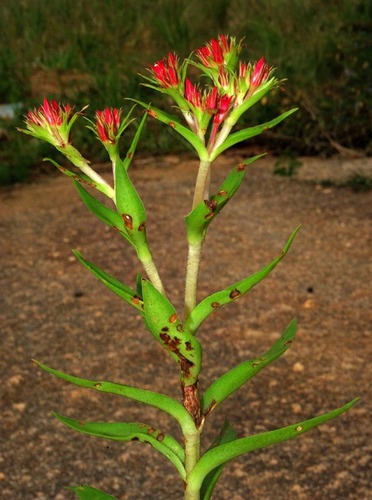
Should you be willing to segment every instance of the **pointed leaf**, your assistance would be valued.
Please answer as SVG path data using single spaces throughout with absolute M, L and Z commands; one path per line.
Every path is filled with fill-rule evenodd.
M 105 223 L 110 226 L 116 229 L 125 237 L 124 228 L 124 224 L 122 219 L 118 213 L 112 209 L 108 207 L 99 201 L 94 197 L 84 188 L 76 181 L 74 183 L 83 201 L 89 210 L 97 217 Z
M 200 496 L 201 500 L 210 500 L 211 496 L 219 478 L 223 471 L 225 464 L 222 464 L 217 467 L 209 472 L 206 476 L 202 484 L 200 492 Z M 237 435 L 227 420 L 226 419 L 220 431 L 220 432 L 214 441 L 209 449 L 212 449 L 217 446 L 223 444 L 230 442 L 236 439 Z
M 174 438 L 146 424 L 140 423 L 131 423 L 92 422 L 80 421 L 54 413 L 53 415 L 65 425 L 74 430 L 86 434 L 113 440 L 126 442 L 137 441 L 148 443 L 172 462 L 180 474 L 182 479 L 185 479 L 185 470 L 183 465 L 184 457 L 184 450 Z
M 342 407 L 314 418 L 286 427 L 271 431 L 235 440 L 218 446 L 206 452 L 192 470 L 189 476 L 188 481 L 193 484 L 194 489 L 200 488 L 205 477 L 214 469 L 232 459 L 252 451 L 268 447 L 297 437 L 317 426 L 326 422 L 340 415 L 351 408 L 360 398 L 356 398 Z
M 194 429 L 194 423 L 188 412 L 179 401 L 173 399 L 168 396 L 148 390 L 135 388 L 127 385 L 119 384 L 105 381 L 84 379 L 69 375 L 60 371 L 51 368 L 35 360 L 33 360 L 36 365 L 45 371 L 66 381 L 75 385 L 95 390 L 102 392 L 114 394 L 134 400 L 159 409 L 175 418 L 182 428 L 187 428 L 187 425 Z
M 282 335 L 266 353 L 250 361 L 246 361 L 238 365 L 221 376 L 206 390 L 201 400 L 201 406 L 202 412 L 206 417 L 223 401 L 247 382 L 266 366 L 274 361 L 282 355 L 290 346 L 294 339 L 296 332 L 296 321 L 292 320 Z
M 179 122 L 178 118 L 168 114 L 157 108 L 149 105 L 138 100 L 132 99 L 136 102 L 145 108 L 146 108 L 146 113 L 159 121 L 168 125 L 173 129 L 180 135 L 190 143 L 197 152 L 201 160 L 208 160 L 208 153 L 206 148 L 202 141 L 196 134 L 186 127 Z
M 129 149 L 127 152 L 126 157 L 123 162 L 124 167 L 127 171 L 133 159 L 133 158 L 144 126 L 147 116 L 145 113 L 138 127 Z
M 133 306 L 137 309 L 142 313 L 143 311 L 143 302 L 140 296 L 137 295 L 136 292 L 119 281 L 114 278 L 114 277 L 107 273 L 97 266 L 83 257 L 81 253 L 76 250 L 72 250 L 77 259 L 97 278 L 116 294 L 124 300 L 129 304 Z
M 182 382 L 187 386 L 194 384 L 198 377 L 200 371 L 202 358 L 202 349 L 200 344 L 196 338 L 184 329 L 175 309 L 168 299 L 163 295 L 147 280 L 142 280 L 144 308 L 144 314 L 146 325 L 149 330 L 155 339 L 165 348 L 180 367 Z
M 111 197 L 111 192 L 106 185 L 97 182 L 93 180 L 89 177 L 83 173 L 76 173 L 70 170 L 65 167 L 60 165 L 52 159 L 48 158 L 44 158 L 43 161 L 48 161 L 52 163 L 55 167 L 65 175 L 80 183 L 81 184 L 85 184 L 96 189 L 106 195 Z
M 241 184 L 245 176 L 245 167 L 251 164 L 258 159 L 265 155 L 261 154 L 250 158 L 240 163 L 234 167 L 218 190 L 217 194 L 211 196 L 210 200 L 203 201 L 194 208 L 185 218 L 187 230 L 188 240 L 190 244 L 195 244 L 203 240 L 205 236 L 208 227 L 211 222 L 233 196 Z
M 115 497 L 95 488 L 88 485 L 80 485 L 78 486 L 69 487 L 68 489 L 72 490 L 77 496 L 79 500 L 116 500 L 116 497 Z
M 294 108 L 280 115 L 274 119 L 268 122 L 252 127 L 241 130 L 234 133 L 230 135 L 220 146 L 215 149 L 211 155 L 210 160 L 212 161 L 216 159 L 221 153 L 232 146 L 250 138 L 256 136 L 260 134 L 266 130 L 275 126 L 297 110 L 299 108 Z
M 250 289 L 264 279 L 277 265 L 281 261 L 288 251 L 300 227 L 297 227 L 288 240 L 281 254 L 266 266 L 256 273 L 240 281 L 221 291 L 215 293 L 202 300 L 194 309 L 191 313 L 185 324 L 185 330 L 195 333 L 203 321 L 218 308 L 235 300 L 247 293 Z

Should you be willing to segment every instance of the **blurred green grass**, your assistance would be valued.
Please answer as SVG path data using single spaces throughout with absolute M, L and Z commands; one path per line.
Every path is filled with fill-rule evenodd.
M 287 79 L 283 90 L 277 89 L 262 106 L 256 106 L 245 118 L 248 124 L 264 121 L 293 106 L 299 106 L 300 111 L 267 136 L 274 151 L 286 150 L 293 154 L 331 154 L 343 147 L 371 154 L 372 48 L 372 3 L 367 0 L 172 0 L 13 0 L 1 3 L 0 12 L 0 103 L 23 103 L 23 111 L 39 103 L 44 96 L 75 104 L 78 109 L 89 102 L 91 113 L 106 106 L 123 106 L 123 98 L 128 96 L 155 102 L 159 96 L 140 85 L 139 73 L 145 73 L 145 68 L 173 49 L 182 57 L 218 34 L 225 33 L 245 38 L 247 59 L 254 60 L 262 56 L 277 69 L 277 76 Z M 0 120 L 0 184 L 22 180 L 45 152 L 46 147 L 14 131 L 22 123 L 22 111 L 18 111 L 14 120 Z M 151 121 L 140 147 L 150 153 L 166 152 L 180 147 L 169 131 Z M 101 159 L 98 141 L 81 129 L 76 130 L 74 141 L 95 158 Z

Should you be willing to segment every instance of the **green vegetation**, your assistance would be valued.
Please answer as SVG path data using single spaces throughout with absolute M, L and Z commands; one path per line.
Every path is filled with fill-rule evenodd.
M 372 4 L 367 0 L 265 0 L 95 0 L 13 0 L 2 5 L 0 19 L 0 103 L 23 102 L 24 108 L 14 120 L 0 121 L 0 182 L 13 182 L 21 179 L 42 154 L 29 140 L 15 138 L 13 130 L 21 121 L 24 110 L 39 103 L 44 96 L 73 103 L 78 107 L 90 103 L 90 113 L 105 106 L 123 106 L 123 97 L 128 96 L 155 103 L 159 96 L 140 85 L 139 73 L 146 74 L 146 67 L 173 50 L 183 56 L 222 32 L 247 39 L 246 58 L 254 60 L 264 55 L 268 63 L 278 68 L 277 75 L 289 80 L 249 116 L 250 121 L 266 121 L 281 112 L 294 106 L 301 108 L 295 117 L 266 135 L 277 150 L 288 149 L 293 154 L 329 154 L 343 148 L 359 149 L 371 154 L 371 105 L 372 97 L 371 58 Z M 149 120 L 146 139 L 141 143 L 149 152 L 168 151 L 176 146 L 171 134 Z M 91 156 L 99 154 L 98 144 L 92 135 L 92 142 L 84 146 Z M 74 140 L 79 143 L 81 135 L 77 129 Z

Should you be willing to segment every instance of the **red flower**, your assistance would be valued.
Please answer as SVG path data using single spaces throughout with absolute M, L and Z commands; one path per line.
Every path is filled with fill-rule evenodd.
M 198 108 L 202 108 L 202 98 L 201 93 L 195 85 L 193 85 L 189 78 L 186 78 L 185 83 L 185 91 L 184 95 L 185 99 L 191 103 L 194 107 Z
M 103 111 L 96 111 L 96 128 L 97 134 L 101 142 L 108 142 L 112 144 L 116 142 L 118 132 L 121 122 L 121 110 L 114 108 L 110 108 L 106 107 Z
M 213 122 L 216 124 L 221 124 L 225 118 L 229 111 L 234 96 L 224 95 L 223 96 L 219 96 L 217 100 L 217 111 L 214 117 Z
M 168 58 L 164 58 L 156 63 L 150 67 L 150 71 L 152 72 L 154 77 L 160 85 L 164 88 L 174 87 L 178 87 L 180 81 L 179 74 L 178 61 L 176 57 L 173 53 L 169 53 Z
M 73 123 L 79 114 L 73 112 L 73 108 L 68 104 L 62 105 L 53 100 L 49 101 L 45 98 L 42 105 L 27 113 L 25 120 L 27 130 L 19 129 L 28 134 L 46 141 L 58 147 L 64 148 L 70 141 L 70 131 Z
M 253 72 L 252 72 L 250 84 L 251 84 L 251 89 L 254 90 L 267 81 L 270 71 L 270 67 L 266 64 L 264 59 L 265 58 L 261 57 L 258 62 L 256 62 L 253 68 Z
M 53 126 L 59 126 L 70 119 L 73 115 L 72 111 L 74 111 L 70 105 L 60 105 L 54 100 L 49 101 L 45 98 L 42 105 L 32 111 L 29 111 L 26 116 L 26 121 L 30 122 L 41 127 L 46 125 Z
M 226 35 L 221 35 L 216 39 L 212 39 L 206 46 L 196 50 L 195 52 L 197 56 L 200 60 L 203 65 L 208 68 L 217 68 L 225 64 L 226 64 L 233 52 L 240 50 L 240 46 L 237 46 L 234 38 L 225 36 Z

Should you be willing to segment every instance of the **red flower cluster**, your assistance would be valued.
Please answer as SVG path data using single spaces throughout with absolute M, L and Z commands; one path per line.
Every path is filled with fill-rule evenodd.
M 73 115 L 73 108 L 69 105 L 60 105 L 54 100 L 49 101 L 45 98 L 42 105 L 32 111 L 29 111 L 26 116 L 26 121 L 30 122 L 41 127 L 48 125 L 53 127 L 56 126 L 60 126 L 67 121 L 68 122 Z
M 233 38 L 229 38 L 224 35 L 220 35 L 217 40 L 213 38 L 210 43 L 206 44 L 206 46 L 196 50 L 195 52 L 197 56 L 200 60 L 203 65 L 208 68 L 214 68 L 218 67 L 222 65 L 226 62 L 226 56 L 230 55 L 230 54 L 235 46 L 235 41 Z
M 169 53 L 167 58 L 163 58 L 163 59 L 150 66 L 150 70 L 154 77 L 163 88 L 178 87 L 180 82 L 179 73 L 178 61 L 176 57 L 173 53 Z
M 121 122 L 121 110 L 114 108 L 110 108 L 106 107 L 103 111 L 96 111 L 96 128 L 97 134 L 101 142 L 108 142 L 112 144 L 116 142 L 118 132 Z

